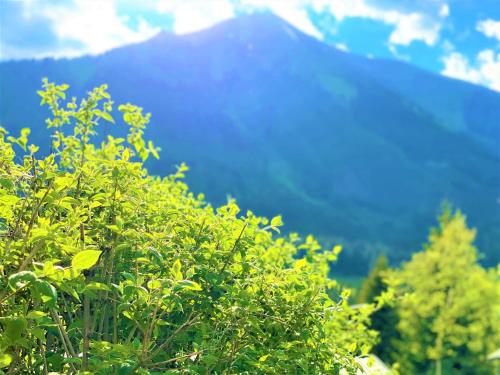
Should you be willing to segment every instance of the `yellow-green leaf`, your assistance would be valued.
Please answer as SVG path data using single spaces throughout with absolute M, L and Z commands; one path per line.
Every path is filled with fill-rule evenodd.
M 355 342 L 353 342 L 347 346 L 349 347 L 347 348 L 349 352 L 353 352 L 356 351 L 357 347 L 357 343 Z
M 0 354 L 0 368 L 4 368 L 9 366 L 12 360 L 12 358 L 9 354 L 3 353 L 4 354 Z
M 174 263 L 171 269 L 171 273 L 175 280 L 182 280 L 183 278 L 183 276 L 181 270 L 181 263 L 179 259 L 177 259 Z
M 71 262 L 72 267 L 76 270 L 85 270 L 90 268 L 94 266 L 97 262 L 102 252 L 97 250 L 85 250 L 76 254 L 73 258 Z
M 44 317 L 48 314 L 42 311 L 34 310 L 27 313 L 26 318 L 31 319 L 39 319 Z
M 148 148 L 149 150 L 153 155 L 156 159 L 159 159 L 159 155 L 156 148 L 154 146 L 151 140 L 149 141 L 148 142 Z
M 264 355 L 259 358 L 259 362 L 265 362 L 270 355 L 271 354 L 267 354 L 265 355 Z
M 281 215 L 280 215 L 272 218 L 270 226 L 275 227 L 282 226 L 283 224 Z

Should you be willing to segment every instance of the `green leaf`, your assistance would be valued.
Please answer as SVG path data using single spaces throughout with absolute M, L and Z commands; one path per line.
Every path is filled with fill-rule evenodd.
M 171 269 L 171 273 L 174 279 L 177 280 L 182 280 L 183 278 L 183 276 L 181 270 L 181 263 L 179 259 L 177 259 L 174 263 Z
M 42 240 L 46 239 L 48 236 L 48 232 L 46 229 L 40 228 L 35 228 L 34 230 L 33 228 L 32 234 L 29 240 L 30 243 L 35 243 Z
M 39 297 L 43 303 L 52 308 L 56 306 L 57 298 L 57 294 L 56 290 L 53 285 L 48 282 L 44 280 L 35 280 L 33 283 L 34 288 Z
M 44 317 L 48 314 L 42 311 L 34 310 L 27 313 L 26 318 L 31 319 L 39 319 Z
M 5 353 L 1 353 L 3 354 L 0 354 L 0 368 L 4 368 L 9 366 L 12 360 L 12 358 L 9 354 Z
M 74 288 L 69 284 L 63 283 L 62 283 L 59 285 L 59 289 L 72 296 L 75 300 L 80 301 L 80 298 L 78 294 Z
M 22 128 L 20 134 L 21 132 L 21 137 L 26 138 L 31 132 L 30 128 Z
M 202 287 L 196 282 L 189 280 L 180 280 L 177 285 L 183 289 L 189 290 L 192 291 L 202 291 Z
M 9 285 L 14 289 L 18 289 L 23 287 L 27 285 L 29 283 L 33 282 L 38 279 L 37 278 L 37 277 L 33 272 L 29 271 L 22 271 L 17 273 L 10 276 L 8 280 Z
M 109 122 L 113 123 L 115 122 L 111 115 L 107 112 L 105 112 L 101 111 L 100 113 L 100 117 L 104 119 Z
M 71 262 L 72 268 L 79 271 L 88 269 L 94 266 L 97 262 L 102 252 L 97 250 L 85 250 L 76 254 L 73 258 Z
M 131 320 L 134 320 L 134 318 L 132 314 L 128 311 L 124 311 L 123 314 L 125 317 Z
M 131 149 L 127 148 L 123 151 L 122 156 L 122 161 L 128 161 L 130 158 L 130 150 Z
M 357 348 L 357 343 L 355 342 L 353 342 L 348 345 L 347 350 L 350 352 L 355 352 Z
M 332 252 L 336 255 L 340 254 L 340 253 L 342 250 L 342 246 L 338 245 L 336 245 L 335 247 L 334 245 Z
M 273 227 L 275 227 L 282 226 L 283 224 L 282 220 L 282 216 L 280 215 L 272 218 L 270 225 Z
M 264 355 L 259 358 L 259 362 L 265 362 L 270 355 L 271 354 L 267 354 L 265 355 Z
M 149 140 L 148 143 L 148 148 L 149 150 L 153 155 L 156 159 L 159 159 L 159 155 L 156 148 L 154 146 L 151 140 Z
M 98 282 L 91 282 L 85 286 L 84 291 L 111 291 L 110 287 L 109 287 L 105 284 Z
M 82 361 L 82 359 L 80 358 L 64 358 L 63 361 L 63 363 L 72 363 L 76 364 L 81 365 Z M 90 374 L 87 372 L 83 373 L 86 374 Z
M 44 342 L 45 342 L 46 338 L 46 332 L 44 329 L 37 327 L 30 329 L 31 334 L 40 340 Z
M 121 232 L 120 228 L 116 225 L 112 224 L 111 225 L 107 225 L 107 228 L 116 233 L 120 233 Z
M 162 284 L 161 281 L 157 280 L 150 280 L 149 282 L 148 280 L 147 286 L 149 290 L 152 290 L 161 288 Z
M 6 317 L 4 324 L 4 334 L 7 339 L 13 344 L 20 339 L 27 326 L 27 322 L 25 318 L 21 317 Z
M 14 187 L 14 183 L 12 182 L 10 178 L 0 178 L 0 185 L 7 189 L 10 189 Z

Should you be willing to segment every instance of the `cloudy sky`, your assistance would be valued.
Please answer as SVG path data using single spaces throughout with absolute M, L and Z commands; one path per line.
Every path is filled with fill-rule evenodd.
M 500 0 L 0 0 L 0 60 L 51 57 L 71 57 L 86 54 L 97 54 L 122 45 L 147 39 L 161 30 L 166 30 L 181 34 L 197 31 L 240 14 L 261 11 L 272 11 L 307 34 L 345 50 L 371 57 L 400 59 L 434 72 L 469 81 L 500 91 Z

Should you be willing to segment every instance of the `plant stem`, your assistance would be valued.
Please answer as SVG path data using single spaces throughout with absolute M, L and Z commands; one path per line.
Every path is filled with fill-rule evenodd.
M 50 311 L 51 315 L 57 326 L 60 334 L 61 339 L 66 350 L 68 355 L 72 357 L 77 357 L 71 342 L 68 335 L 60 319 L 55 310 L 56 309 L 51 309 Z
M 83 340 L 82 368 L 84 371 L 88 371 L 88 355 L 89 347 L 90 325 L 90 300 L 87 294 L 84 293 L 83 300 L 83 319 L 84 329 Z
M 193 314 L 192 312 L 188 317 L 187 321 L 177 328 L 155 351 L 149 356 L 149 360 L 151 360 L 163 350 L 167 348 L 172 340 L 180 333 L 194 324 L 198 317 L 198 316 L 191 318 Z
M 69 357 L 76 357 L 76 356 L 73 349 L 68 337 L 55 310 L 51 308 L 50 312 L 52 317 L 56 324 L 60 338 L 66 353 Z M 73 371 L 76 372 L 74 365 L 71 362 L 70 365 Z
M 188 358 L 194 356 L 196 356 L 203 353 L 203 349 L 202 351 L 197 351 L 170 359 L 165 361 L 155 363 L 145 366 L 152 368 L 159 367 L 159 366 L 175 362 L 182 359 Z
M 30 220 L 24 239 L 24 247 L 26 247 L 27 241 L 36 219 L 38 215 L 39 210 L 43 202 L 47 196 L 52 186 L 52 181 L 47 188 L 44 194 L 40 199 L 35 207 Z M 18 272 L 23 271 L 29 264 L 35 255 L 38 250 L 39 246 L 33 246 L 33 248 L 29 254 L 24 260 L 19 267 Z
M 42 355 L 43 363 L 43 370 L 42 370 L 44 375 L 48 375 L 48 369 L 46 356 L 46 352 L 43 344 L 41 340 L 38 340 L 39 348 L 40 346 L 40 351 Z
M 234 252 L 239 242 L 242 237 L 244 231 L 247 225 L 247 222 L 245 222 L 240 233 L 226 259 L 224 264 L 222 268 L 219 272 L 219 275 L 222 275 L 229 263 L 232 258 Z

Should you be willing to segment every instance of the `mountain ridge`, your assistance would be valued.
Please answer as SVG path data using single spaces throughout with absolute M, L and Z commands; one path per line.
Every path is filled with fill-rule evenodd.
M 498 170 L 500 157 L 500 113 L 496 119 L 500 95 L 473 85 L 431 74 L 398 62 L 388 70 L 386 63 L 341 51 L 304 34 L 276 16 L 254 15 L 226 21 L 207 30 L 180 36 L 164 33 L 144 42 L 118 48 L 101 55 L 68 60 L 0 63 L 0 119 L 8 131 L 39 122 L 33 130 L 34 141 L 47 139 L 35 92 L 42 76 L 72 85 L 72 93 L 79 95 L 93 86 L 106 82 L 116 102 L 131 101 L 153 113 L 152 124 L 146 133 L 163 149 L 162 160 L 149 162 L 150 171 L 162 175 L 169 173 L 172 165 L 185 161 L 192 167 L 187 179 L 196 191 L 204 191 L 211 202 L 221 203 L 228 194 L 235 196 L 242 206 L 270 216 L 283 213 L 288 229 L 317 234 L 327 242 L 339 240 L 354 249 L 346 264 L 365 270 L 355 262 L 368 263 L 378 252 L 387 251 L 394 262 L 404 259 L 422 243 L 442 201 L 448 199 L 462 208 L 479 229 L 478 245 L 488 254 L 487 263 L 498 263 L 500 216 L 497 199 L 500 195 Z M 410 77 L 408 71 L 422 82 L 422 73 L 437 89 L 421 89 L 431 97 L 439 89 L 454 100 L 438 104 L 441 118 L 429 110 L 429 101 L 398 76 Z M 470 97 L 486 98 L 483 113 L 492 113 L 485 123 L 486 133 L 469 119 L 481 122 L 481 114 L 470 108 Z M 455 115 L 468 121 L 461 128 L 449 120 Z

